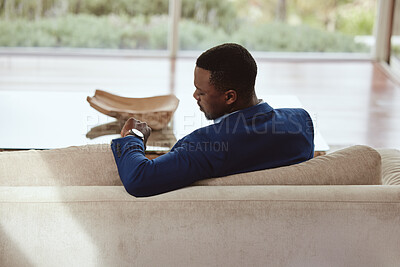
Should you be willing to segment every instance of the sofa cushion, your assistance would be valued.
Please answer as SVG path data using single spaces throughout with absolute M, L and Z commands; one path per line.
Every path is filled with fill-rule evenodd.
M 400 151 L 395 149 L 380 149 L 376 150 L 380 153 L 382 160 L 382 184 L 387 185 L 400 185 Z
M 381 158 L 379 153 L 372 148 L 365 146 L 352 146 L 326 155 L 317 157 L 305 162 L 299 164 L 277 168 L 246 173 L 237 174 L 219 178 L 208 179 L 196 182 L 195 185 L 376 185 L 381 184 Z
M 35 150 L 12 152 L 0 152 L 0 186 L 62 186 L 71 185 L 76 186 L 97 185 L 102 186 L 109 185 L 122 185 L 120 180 L 115 162 L 109 144 L 101 144 L 97 145 L 92 145 L 78 146 L 59 149 L 45 150 Z

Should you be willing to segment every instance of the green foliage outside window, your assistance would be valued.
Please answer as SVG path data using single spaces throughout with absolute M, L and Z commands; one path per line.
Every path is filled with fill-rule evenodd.
M 355 0 L 339 0 L 335 1 L 303 0 L 271 1 L 253 0 L 251 6 L 248 0 L 227 0 L 223 1 L 205 0 L 182 0 L 182 17 L 180 25 L 180 45 L 182 50 L 202 50 L 223 42 L 238 42 L 253 50 L 286 52 L 367 52 L 370 48 L 354 42 L 354 35 L 371 35 L 375 16 L 374 10 L 370 8 L 359 8 L 359 5 L 365 5 L 365 1 Z M 162 0 L 39 0 L 3 0 L 0 4 L 0 46 L 11 47 L 74 47 L 124 49 L 166 49 L 168 30 L 168 0 Z M 284 14 L 276 15 L 278 2 L 285 3 Z M 314 12 L 317 7 L 320 12 Z

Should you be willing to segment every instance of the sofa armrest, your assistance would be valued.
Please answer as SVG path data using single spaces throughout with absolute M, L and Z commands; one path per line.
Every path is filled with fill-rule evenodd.
M 396 149 L 377 149 L 381 156 L 382 162 L 382 184 L 385 185 L 400 185 L 400 151 Z

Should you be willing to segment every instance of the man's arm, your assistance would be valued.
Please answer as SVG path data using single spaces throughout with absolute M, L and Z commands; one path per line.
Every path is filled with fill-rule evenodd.
M 124 138 L 114 139 L 111 145 L 114 156 L 122 183 L 129 194 L 138 197 L 150 196 L 178 189 L 187 186 L 200 179 L 212 177 L 216 167 L 223 160 L 218 158 L 218 153 L 207 152 L 207 144 L 199 142 L 197 145 L 185 144 L 164 155 L 152 160 L 147 159 L 144 154 L 144 145 L 140 137 L 128 136 Z
M 139 137 L 126 135 L 130 128 L 136 124 L 129 122 L 131 124 L 121 130 L 121 135 L 126 137 L 113 140 L 111 146 L 122 183 L 129 194 L 139 197 L 154 195 L 170 191 L 187 186 L 198 180 L 211 177 L 216 171 L 217 166 L 223 162 L 223 154 L 214 152 L 210 148 L 210 142 L 207 141 L 205 136 L 199 135 L 194 135 L 188 138 L 172 151 L 155 159 L 150 160 L 145 157 L 144 148 L 145 142 Z M 146 132 L 143 129 L 138 129 Z

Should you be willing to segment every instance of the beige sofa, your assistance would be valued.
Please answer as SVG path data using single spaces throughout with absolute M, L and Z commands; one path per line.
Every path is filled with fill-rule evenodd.
M 396 150 L 377 150 L 362 146 L 352 147 L 313 159 L 305 163 L 292 166 L 201 181 L 193 186 L 149 198 L 136 198 L 129 195 L 121 185 L 111 152 L 108 145 L 97 145 L 44 151 L 0 152 L 0 266 L 400 266 L 400 152 Z

